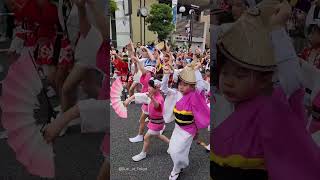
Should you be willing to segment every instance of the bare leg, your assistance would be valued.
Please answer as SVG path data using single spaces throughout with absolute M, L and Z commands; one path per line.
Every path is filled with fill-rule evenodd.
M 100 169 L 99 176 L 98 174 L 97 180 L 109 180 L 110 178 L 110 164 L 105 160 Z
M 126 87 L 128 92 L 129 92 L 129 97 L 131 97 L 130 91 L 131 89 L 132 83 L 130 82 L 128 82 Z
M 55 82 L 58 96 L 60 97 L 62 95 L 62 91 L 63 85 L 67 77 L 69 72 L 68 73 L 68 68 L 64 67 L 59 67 L 58 66 L 56 75 L 55 80 Z
M 63 85 L 62 91 L 61 102 L 61 109 L 64 113 L 66 111 L 74 105 L 75 105 L 76 99 L 76 91 L 77 87 L 84 78 L 86 75 L 89 69 L 88 68 L 76 65 L 75 65 L 72 70 L 71 72 L 65 81 Z
M 93 98 L 96 99 L 98 97 L 100 88 L 101 88 L 102 76 L 99 72 L 93 69 L 90 69 L 88 72 L 88 73 L 83 80 L 82 85 L 83 90 L 88 94 L 89 98 Z
M 168 144 L 169 144 L 170 141 L 166 136 L 162 135 L 158 135 L 158 138 L 164 142 Z
M 145 120 L 147 117 L 147 115 L 142 112 L 140 119 L 139 131 L 139 135 L 143 135 L 144 131 L 145 124 Z
M 143 152 L 148 152 L 150 145 L 150 139 L 152 135 L 151 135 L 147 133 L 144 137 L 144 138 Z
M 134 82 L 133 82 L 131 86 L 130 85 L 129 94 L 130 98 L 134 93 L 134 91 L 138 84 Z
M 55 90 L 57 93 L 57 89 L 56 86 L 57 88 L 55 81 L 55 80 L 57 69 L 55 66 L 50 66 L 52 65 L 48 66 L 48 80 L 50 84 Z

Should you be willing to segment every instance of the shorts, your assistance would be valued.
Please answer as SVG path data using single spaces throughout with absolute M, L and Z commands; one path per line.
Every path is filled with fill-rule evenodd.
M 76 47 L 75 54 L 75 64 L 77 65 L 84 66 L 91 69 L 97 69 L 96 64 L 96 60 L 97 54 L 100 48 L 103 41 L 102 37 L 99 31 L 93 26 L 91 26 L 91 28 L 88 33 L 86 37 L 80 37 Z
M 156 131 L 149 129 L 148 128 L 147 134 L 154 135 L 160 135 L 160 132 L 162 131 Z

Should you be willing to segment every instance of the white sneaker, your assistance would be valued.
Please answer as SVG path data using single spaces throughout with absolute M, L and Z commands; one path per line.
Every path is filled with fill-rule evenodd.
M 148 122 L 149 120 L 148 116 L 145 120 L 145 122 Z
M 160 132 L 160 135 L 162 135 L 166 127 L 165 124 L 163 128 Z
M 0 139 L 7 139 L 8 137 L 7 131 L 3 130 L 5 131 L 0 132 Z
M 136 162 L 140 161 L 146 158 L 146 153 L 144 152 L 143 152 L 139 153 L 139 154 L 132 157 L 132 160 Z
M 140 142 L 144 141 L 143 140 L 143 135 L 137 135 L 137 136 L 133 138 L 129 138 L 129 141 L 133 143 Z
M 176 180 L 179 176 L 181 172 L 182 171 L 179 172 L 175 172 L 173 169 L 169 177 L 169 180 Z

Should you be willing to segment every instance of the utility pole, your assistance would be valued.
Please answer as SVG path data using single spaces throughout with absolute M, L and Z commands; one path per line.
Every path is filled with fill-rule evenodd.
M 140 10 L 139 10 L 140 22 L 140 42 L 143 46 L 144 45 L 146 44 L 142 44 L 142 19 Z M 139 9 L 140 9 L 142 8 L 142 0 L 140 0 L 140 5 Z

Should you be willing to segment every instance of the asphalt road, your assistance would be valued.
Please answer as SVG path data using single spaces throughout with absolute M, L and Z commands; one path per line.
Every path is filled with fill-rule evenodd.
M 103 161 L 103 157 L 100 151 L 100 145 L 102 141 L 104 134 L 99 133 L 93 134 L 80 134 L 79 130 L 76 126 L 70 133 L 63 137 L 57 139 L 54 144 L 54 148 L 56 155 L 55 161 L 56 165 L 56 180 L 95 180 L 98 174 L 101 165 Z M 44 178 L 41 178 L 29 175 L 24 168 L 15 158 L 15 154 L 7 144 L 6 140 L 0 139 L 0 180 L 40 180 Z M 0 65 L 4 66 L 6 71 L 8 67 L 6 63 L 6 57 L 4 53 L 0 54 Z M 6 48 L 8 45 L 8 43 L 0 43 L 0 49 Z M 0 73 L 0 81 L 2 81 L 6 73 Z M 0 131 L 4 130 L 3 129 L 0 122 Z
M 131 157 L 141 152 L 143 144 L 142 142 L 134 143 L 129 142 L 128 138 L 136 135 L 138 131 L 138 120 L 140 116 L 140 105 L 131 104 L 129 107 L 129 119 L 122 119 L 118 118 L 114 111 L 111 111 L 111 155 L 111 170 L 112 180 L 141 180 L 146 179 L 163 180 L 168 179 L 173 166 L 173 164 L 169 154 L 167 154 L 168 145 L 157 139 L 152 139 L 152 142 L 150 152 L 147 156 L 147 158 L 139 162 L 134 162 Z M 192 145 L 189 157 L 190 161 L 189 165 L 180 176 L 179 180 L 209 180 L 209 153 L 206 152 L 204 148 L 199 145 L 194 141 Z M 164 133 L 169 139 L 173 131 L 174 123 L 168 123 Z M 200 132 L 199 139 L 208 142 L 209 136 L 209 132 L 205 129 Z

